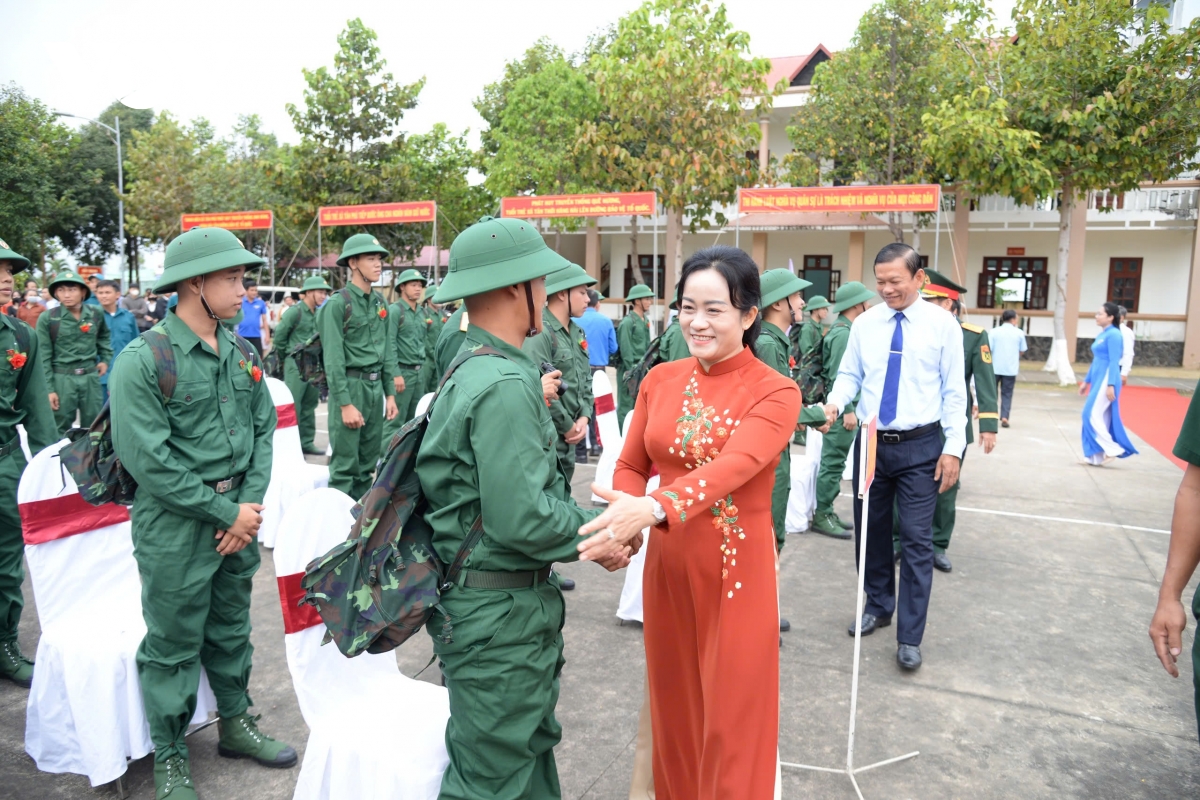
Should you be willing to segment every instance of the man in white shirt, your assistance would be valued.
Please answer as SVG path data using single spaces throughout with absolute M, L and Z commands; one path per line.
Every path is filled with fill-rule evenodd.
M 993 369 L 999 385 L 1001 426 L 1008 428 L 1011 409 L 1012 396 L 1016 378 L 1019 374 L 1020 354 L 1028 350 L 1025 333 L 1019 326 L 1019 320 L 1016 311 L 1012 309 L 1007 309 L 1002 312 L 1001 325 L 989 332 L 989 338 L 993 361 Z
M 1126 385 L 1133 364 L 1135 341 L 1135 335 L 1127 319 L 1128 311 L 1124 306 L 1118 306 L 1119 314 L 1119 329 L 1123 337 L 1123 353 L 1120 363 L 1120 370 L 1122 385 Z
M 925 278 L 917 251 L 901 242 L 886 245 L 874 259 L 877 292 L 885 300 L 857 317 L 824 411 L 830 424 L 858 394 L 857 417 L 864 421 L 877 416 L 878 448 L 869 512 L 865 572 L 866 604 L 861 622 L 863 635 L 890 624 L 894 612 L 898 612 L 897 660 L 902 669 L 915 670 L 921 665 L 920 645 L 923 638 L 933 573 L 932 522 L 938 494 L 956 484 L 966 441 L 966 389 L 961 328 L 951 313 L 919 297 Z M 898 604 L 892 544 L 893 507 L 897 512 L 902 553 Z M 854 500 L 855 532 L 862 532 L 862 502 Z M 857 497 L 859 447 L 855 447 L 854 485 Z

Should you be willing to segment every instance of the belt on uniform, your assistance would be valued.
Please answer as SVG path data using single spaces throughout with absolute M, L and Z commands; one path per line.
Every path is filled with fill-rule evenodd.
M 368 371 L 356 369 L 347 369 L 346 374 L 347 378 L 357 378 L 369 381 L 379 381 L 381 374 L 381 370 Z
M 20 443 L 19 436 L 14 438 L 0 447 L 0 458 L 3 458 L 12 453 L 20 449 Z
M 465 588 L 494 589 L 507 589 L 532 588 L 548 580 L 551 572 L 551 566 L 535 571 L 511 572 L 499 572 L 462 569 L 457 580 L 457 584 Z
M 80 376 L 81 375 L 89 374 L 96 371 L 96 365 L 89 366 L 91 367 L 72 369 L 56 368 L 52 369 L 55 374 L 70 375 Z
M 416 365 L 397 364 L 401 368 L 406 369 L 414 371 L 418 371 L 424 366 L 420 364 Z
M 940 429 L 941 424 L 935 422 L 915 428 L 903 431 L 877 430 L 877 440 L 881 443 L 890 444 L 894 444 L 923 437 L 932 433 Z
M 204 484 L 212 489 L 218 494 L 224 494 L 232 491 L 240 487 L 244 481 L 245 473 L 243 473 L 235 476 L 217 481 L 208 481 Z

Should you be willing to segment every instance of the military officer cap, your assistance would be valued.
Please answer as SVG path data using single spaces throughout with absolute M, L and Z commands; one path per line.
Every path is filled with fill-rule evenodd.
M 582 267 L 574 264 L 569 265 L 546 276 L 546 291 L 547 295 L 581 286 L 588 286 L 596 284 L 597 280 L 586 273 Z
M 58 287 L 69 284 L 78 285 L 84 290 L 84 300 L 91 296 L 91 290 L 83 279 L 76 273 L 69 269 L 64 269 L 57 272 L 47 287 L 50 293 L 53 298 Z
M 29 259 L 11 250 L 8 244 L 2 239 L 0 239 L 0 261 L 10 261 L 17 262 L 22 270 L 30 266 Z
M 836 314 L 863 303 L 867 302 L 876 297 L 876 293 L 868 289 L 861 282 L 852 281 L 842 285 L 837 291 L 835 304 L 831 307 Z
M 927 297 L 946 298 L 957 300 L 968 291 L 966 287 L 959 285 L 937 271 L 930 269 L 925 269 L 926 283 L 921 290 L 922 295 Z
M 402 285 L 408 282 L 417 281 L 421 282 L 423 284 L 427 284 L 427 280 L 417 269 L 407 269 L 401 273 L 397 279 L 397 285 Z
M 812 283 L 796 276 L 791 270 L 780 268 L 765 271 L 760 278 L 761 294 L 760 309 L 765 308 L 776 302 L 810 287 Z
M 645 284 L 637 284 L 626 293 L 625 300 L 628 302 L 640 299 L 653 297 L 653 290 Z
M 451 246 L 448 271 L 435 297 L 436 303 L 446 303 L 544 277 L 567 266 L 571 263 L 550 249 L 532 223 L 519 219 L 484 216 L 457 236 Z
M 266 263 L 263 259 L 246 250 L 239 239 L 230 231 L 217 227 L 195 227 L 179 235 L 167 245 L 164 272 L 153 288 L 156 293 L 174 291 L 178 283 L 191 278 L 238 266 L 260 266 Z
M 376 237 L 367 233 L 361 233 L 351 236 L 343 245 L 342 252 L 336 263 L 339 267 L 347 267 L 351 257 L 369 254 L 379 254 L 385 260 L 390 256 L 389 252 L 381 245 Z
M 816 295 L 806 302 L 806 310 L 812 311 L 829 308 L 831 304 L 829 302 L 824 296 Z
M 332 287 L 320 276 L 314 276 L 306 279 L 299 291 L 303 294 L 311 290 L 324 290 L 329 292 L 333 291 Z

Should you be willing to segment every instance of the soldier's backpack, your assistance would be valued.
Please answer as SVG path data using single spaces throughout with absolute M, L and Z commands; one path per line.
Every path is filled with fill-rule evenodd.
M 136 480 L 124 469 L 114 449 L 111 432 L 110 398 L 88 428 L 72 428 L 65 433 L 69 443 L 62 448 L 59 454 L 61 463 L 77 484 L 80 496 L 89 504 L 97 506 L 112 503 L 128 506 L 132 505 L 137 488 Z M 170 340 L 160 322 L 141 334 L 153 354 L 157 375 L 157 381 L 164 405 L 170 401 L 177 383 L 176 366 Z M 256 357 L 253 345 L 235 333 L 234 338 L 245 362 L 254 364 Z
M 824 344 L 822 340 L 810 353 L 801 353 L 801 361 L 796 381 L 801 391 L 804 404 L 809 405 L 824 403 L 827 389 L 823 377 L 823 354 Z
M 48 327 L 49 336 L 52 342 L 56 342 L 61 326 L 61 322 L 66 308 L 60 305 L 50 310 L 50 321 Z M 80 324 L 95 324 L 97 321 L 94 312 L 89 311 L 90 306 L 84 303 L 81 307 L 81 313 Z
M 652 368 L 664 361 L 661 351 L 662 334 L 650 342 L 641 361 L 626 373 L 623 380 L 626 388 L 632 397 L 636 397 L 641 383 Z
M 397 647 L 422 628 L 438 612 L 444 618 L 439 640 L 449 642 L 452 638 L 451 619 L 439 603 L 441 593 L 454 584 L 468 556 L 483 534 L 482 517 L 476 517 L 451 565 L 443 564 L 433 547 L 433 531 L 424 518 L 426 502 L 416 471 L 417 456 L 437 395 L 425 413 L 405 424 L 394 439 L 371 487 L 353 508 L 355 519 L 347 540 L 308 564 L 301 585 L 307 592 L 300 603 L 314 606 L 328 628 L 323 643 L 334 642 L 345 656 L 387 652 Z M 470 358 L 483 356 L 506 357 L 487 345 L 459 352 L 438 385 L 438 393 L 457 368 Z
M 318 320 L 318 329 L 308 340 L 295 346 L 286 356 L 295 359 L 301 379 L 317 387 L 323 387 L 326 383 L 326 378 L 322 344 Z M 348 288 L 343 288 L 336 293 L 344 299 L 343 327 L 343 335 L 346 331 L 352 314 L 351 297 Z
M 285 376 L 284 367 L 284 357 L 280 355 L 278 348 L 273 346 L 263 358 L 263 370 L 268 377 L 283 380 Z

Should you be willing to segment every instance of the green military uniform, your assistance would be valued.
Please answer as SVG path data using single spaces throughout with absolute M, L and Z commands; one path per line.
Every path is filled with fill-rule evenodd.
M 63 305 L 42 314 L 37 320 L 37 334 L 43 356 L 41 360 L 48 392 L 58 394 L 59 408 L 54 415 L 59 434 L 65 433 L 74 423 L 78 412 L 82 426 L 89 426 L 103 406 L 103 394 L 97 367 L 98 362 L 108 364 L 112 359 L 111 339 L 103 311 L 99 306 L 82 304 L 78 319 Z M 61 270 L 49 285 L 51 296 L 59 287 L 69 284 L 81 286 L 85 299 L 92 295 L 85 282 L 71 270 Z
M 686 343 L 677 315 L 669 324 L 663 333 L 660 345 L 660 354 L 664 362 L 670 362 L 691 357 L 690 349 Z
M 388 308 L 387 327 L 392 355 L 389 363 L 395 375 L 404 378 L 404 390 L 395 394 L 398 412 L 394 420 L 386 420 L 382 427 L 384 450 L 394 434 L 413 417 L 417 403 L 424 392 L 426 376 L 422 373 L 426 360 L 427 329 L 430 323 L 425 309 L 419 305 L 411 306 L 401 297 Z M 425 283 L 423 276 L 413 268 L 402 272 L 397 282 L 400 287 L 409 282 Z
M 465 338 L 469 320 L 464 303 L 447 320 L 439 332 L 434 356 L 437 379 L 439 382 L 459 350 Z
M 216 325 L 216 351 L 171 310 L 156 328 L 170 339 L 177 381 L 170 400 L 163 402 L 154 352 L 143 337 L 133 341 L 116 359 L 109 389 L 113 398 L 112 437 L 116 454 L 139 486 L 131 514 L 134 551 L 142 583 L 142 609 L 147 631 L 135 658 L 154 751 L 158 797 L 192 798 L 185 734 L 195 710 L 201 667 L 205 669 L 222 720 L 220 750 L 224 755 L 255 757 L 273 766 L 289 766 L 297 761 L 295 752 L 278 741 L 256 754 L 244 751 L 244 743 L 261 737 L 246 711 L 252 703 L 247 690 L 251 667 L 250 600 L 260 555 L 255 540 L 229 556 L 218 553 L 215 533 L 235 524 L 241 503 L 262 503 L 270 477 L 276 414 L 256 353 L 248 363 L 232 332 Z M 164 291 L 189 278 L 240 265 L 261 265 L 263 260 L 245 250 L 233 234 L 218 228 L 193 228 L 168 244 L 164 273 L 154 290 Z
M 1178 458 L 1193 466 L 1200 468 L 1200 399 L 1200 384 L 1198 384 L 1181 427 L 1180 433 L 1172 453 Z M 1200 728 L 1200 634 L 1194 634 L 1192 653 L 1194 700 L 1198 728 Z M 1192 612 L 1200 631 L 1200 585 L 1198 585 L 1192 599 Z
M 422 309 L 426 318 L 426 331 L 425 344 L 426 358 L 422 369 L 423 377 L 423 390 L 422 394 L 435 391 L 442 375 L 436 374 L 436 346 L 446 319 L 439 309 L 432 305 L 432 298 L 436 288 L 427 287 L 422 296 Z
M 793 325 L 789 330 L 791 376 L 799 382 L 805 363 L 812 360 L 815 353 L 819 353 L 824 333 L 824 325 L 810 317 L 812 311 L 828 308 L 830 304 L 825 297 L 817 295 L 806 304 L 805 309 L 811 313 L 806 323 Z M 797 431 L 795 438 L 797 444 L 806 445 L 807 428 L 805 427 Z M 817 423 L 818 427 L 824 424 L 823 420 Z
M 617 356 L 617 407 L 618 421 L 622 426 L 629 411 L 633 409 L 636 398 L 627 388 L 624 380 L 626 373 L 638 365 L 644 357 L 650 343 L 650 325 L 644 316 L 632 310 L 624 316 L 617 328 L 618 351 Z M 654 292 L 642 283 L 630 289 L 626 297 L 627 302 L 652 297 Z
M 314 444 L 315 428 L 315 413 L 319 403 L 319 392 L 317 387 L 303 380 L 296 359 L 287 356 L 291 351 L 308 341 L 315 333 L 319 309 L 311 309 L 303 300 L 284 312 L 274 332 L 273 347 L 279 352 L 284 364 L 284 380 L 292 394 L 302 448 L 305 453 L 319 454 Z M 305 280 L 300 292 L 302 296 L 313 290 L 333 291 L 323 278 L 316 276 Z
M 334 293 L 322 308 L 317 322 L 321 335 L 325 371 L 329 389 L 328 418 L 329 437 L 332 448 L 329 485 L 355 498 L 361 497 L 370 487 L 374 471 L 381 454 L 385 398 L 394 396 L 394 337 L 387 334 L 389 313 L 383 298 L 375 291 L 365 292 L 352 282 L 347 284 L 351 312 L 349 320 L 345 321 L 346 297 L 340 292 Z M 387 252 L 371 234 L 357 234 L 347 239 L 337 265 L 348 268 L 348 258 L 377 252 L 387 258 Z M 362 415 L 365 424 L 358 429 L 348 428 L 343 422 L 340 408 L 352 404 Z
M 567 444 L 563 437 L 574 425 L 579 418 L 591 419 L 593 408 L 590 365 L 587 353 L 582 344 L 585 340 L 584 331 L 571 319 L 565 328 L 548 308 L 543 308 L 543 331 L 537 335 L 526 339 L 522 349 L 539 368 L 542 363 L 551 363 L 562 373 L 561 378 L 568 386 L 557 401 L 551 402 L 549 410 L 557 432 L 555 447 L 566 482 L 568 498 L 575 465 L 574 444 Z M 579 286 L 594 285 L 597 281 L 575 264 L 547 276 L 546 289 L 548 295 Z
M 562 734 L 554 713 L 563 663 L 564 600 L 548 568 L 552 562 L 577 560 L 578 527 L 596 515 L 571 503 L 554 444 L 559 435 L 543 399 L 538 367 L 526 353 L 473 324 L 467 331 L 464 347 L 491 346 L 505 357 L 478 357 L 465 362 L 445 385 L 433 408 L 416 466 L 430 508 L 425 517 L 434 530 L 434 545 L 440 557 L 451 561 L 478 515 L 485 533 L 467 560 L 462 579 L 439 598 L 454 624 L 452 643 L 440 641 L 441 621 L 429 627 L 449 694 L 450 717 L 445 734 L 449 761 L 439 796 L 442 800 L 545 800 L 561 797 L 553 751 Z M 437 296 L 452 300 L 531 280 L 566 266 L 566 261 L 548 249 L 532 224 L 520 220 L 484 218 L 460 234 L 451 248 L 449 270 Z
M 17 500 L 17 488 L 26 463 L 16 425 L 25 425 L 30 451 L 36 453 L 58 440 L 58 431 L 48 401 L 40 343 L 32 328 L 14 317 L 0 314 L 0 352 L 8 353 L 0 364 L 0 676 L 27 688 L 31 685 L 33 662 L 23 657 L 17 642 L 18 627 L 23 606 L 23 564 L 24 544 Z M 30 261 L 12 250 L 0 239 L 0 262 L 12 273 L 27 269 Z

